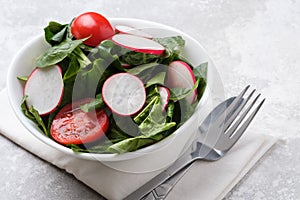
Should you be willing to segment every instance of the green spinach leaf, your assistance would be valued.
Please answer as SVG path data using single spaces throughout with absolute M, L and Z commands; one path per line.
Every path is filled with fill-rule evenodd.
M 158 63 L 152 62 L 154 63 L 149 63 L 137 66 L 131 69 L 127 70 L 128 73 L 132 74 L 137 76 L 138 75 L 143 72 L 148 71 L 146 70 L 151 70 L 156 67 L 160 66 L 160 64 Z
M 173 36 L 173 37 L 155 38 L 152 39 L 155 41 L 156 41 L 165 47 L 165 51 L 162 57 L 159 62 L 163 64 L 168 64 L 172 61 L 178 59 L 180 53 L 185 44 L 185 43 L 184 39 L 180 36 Z
M 80 106 L 80 109 L 84 111 L 85 112 L 93 111 L 94 110 L 101 109 L 105 107 L 105 105 L 102 98 L 102 94 L 101 93 L 97 95 L 96 94 L 96 98 L 90 102 L 86 104 Z
M 197 90 L 198 84 L 199 86 L 200 79 L 198 78 L 196 82 L 191 89 L 185 88 L 171 88 L 170 91 L 170 99 L 173 100 L 180 100 L 186 97 L 192 93 L 196 88 Z
M 207 62 L 200 64 L 201 65 L 195 67 L 194 69 L 193 67 L 193 72 L 196 78 L 203 78 L 206 82 L 207 78 L 208 63 Z
M 36 66 L 40 68 L 42 68 L 53 65 L 58 63 L 71 54 L 76 47 L 82 43 L 85 39 L 80 39 L 82 40 L 68 40 L 63 42 L 58 45 L 52 47 L 48 49 L 38 57 L 34 64 Z
M 18 80 L 26 82 L 28 80 L 28 76 L 18 76 L 17 78 Z
M 150 102 L 146 104 L 146 106 L 141 112 L 140 111 L 138 115 L 134 117 L 134 121 L 139 125 L 140 124 L 146 119 L 155 103 L 159 100 L 159 96 L 157 95 L 153 98 L 152 98 Z
M 166 77 L 166 72 L 162 72 L 158 73 L 149 80 L 147 82 L 145 86 L 147 88 L 153 85 L 164 85 Z
M 59 23 L 52 21 L 50 21 L 47 27 L 44 28 L 44 35 L 47 42 L 53 46 L 58 44 L 65 40 L 66 34 L 67 34 L 68 24 L 65 24 L 63 25 Z
M 79 47 L 78 45 L 71 53 L 71 57 L 75 57 L 76 58 L 78 63 L 80 67 L 81 68 L 85 68 L 89 66 L 91 63 L 92 65 L 92 63 L 89 58 L 85 55 Z
M 21 108 L 25 116 L 26 116 L 35 123 L 36 123 L 39 128 L 43 131 L 45 135 L 49 137 L 50 134 L 49 133 L 41 117 L 36 109 L 35 110 L 33 106 L 28 107 L 30 108 L 28 109 L 26 105 L 26 100 L 28 97 L 29 96 L 25 95 L 22 100 L 21 103 Z
M 64 74 L 63 78 L 64 82 L 67 82 L 74 81 L 77 75 L 80 68 L 80 64 L 78 62 L 77 58 L 74 56 L 72 56 L 67 68 L 66 72 Z
M 149 113 L 149 114 L 139 126 L 140 133 L 146 136 L 150 136 L 155 135 L 159 133 L 167 130 L 175 126 L 175 123 L 173 122 L 167 123 L 166 120 L 166 116 L 162 111 L 162 106 L 159 98 L 157 98 Z
M 120 56 L 120 60 L 123 64 L 124 63 L 128 64 L 132 66 L 136 66 L 145 64 L 153 62 L 157 62 L 162 58 L 159 55 L 147 54 L 139 52 L 131 51 L 130 51 Z
M 205 90 L 207 81 L 207 77 L 208 63 L 206 62 L 207 63 L 203 63 L 193 69 L 195 76 L 199 81 L 199 83 L 197 89 L 197 100 L 200 100 Z

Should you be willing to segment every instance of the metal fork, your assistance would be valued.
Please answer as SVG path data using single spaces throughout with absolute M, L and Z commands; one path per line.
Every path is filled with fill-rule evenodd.
M 211 112 L 209 116 L 204 121 L 199 128 L 200 134 L 196 134 L 195 138 L 192 144 L 182 156 L 181 156 L 169 167 L 132 193 L 127 196 L 124 200 L 128 200 L 145 199 L 149 200 L 154 199 L 163 199 L 169 190 L 160 192 L 161 187 L 157 187 L 169 179 L 175 184 L 184 174 L 194 161 L 201 159 L 201 160 L 216 161 L 223 157 L 232 147 L 238 140 L 245 131 L 261 107 L 265 100 L 264 98 L 254 109 L 253 107 L 256 103 L 260 95 L 260 94 L 257 95 L 247 108 L 244 109 L 245 105 L 249 102 L 255 92 L 255 89 L 249 94 L 247 98 L 243 98 L 250 86 L 247 86 L 234 100 L 230 102 L 230 105 L 225 107 L 222 112 L 215 111 L 216 109 L 221 110 L 219 106 Z M 177 180 L 171 180 L 173 175 Z M 243 109 L 245 110 L 240 114 Z M 250 113 L 253 108 L 254 110 Z

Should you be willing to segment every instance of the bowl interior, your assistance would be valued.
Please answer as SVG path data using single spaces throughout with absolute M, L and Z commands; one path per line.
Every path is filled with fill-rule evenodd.
M 136 158 L 146 154 L 156 153 L 155 151 L 162 148 L 172 140 L 176 140 L 176 135 L 182 134 L 182 129 L 192 123 L 195 117 L 190 119 L 170 136 L 162 141 L 150 146 L 137 151 L 121 154 L 102 154 L 80 153 L 75 153 L 70 149 L 59 144 L 42 134 L 35 124 L 24 116 L 20 108 L 20 104 L 23 94 L 23 84 L 17 80 L 18 76 L 28 75 L 34 67 L 32 62 L 43 52 L 50 46 L 44 41 L 43 34 L 33 39 L 22 48 L 15 57 L 10 66 L 7 79 L 8 93 L 11 105 L 18 118 L 25 127 L 36 137 L 45 143 L 65 153 L 85 159 L 105 161 L 121 161 Z M 110 19 L 112 25 L 121 24 L 140 28 L 156 37 L 181 35 L 186 40 L 186 45 L 183 51 L 183 55 L 195 66 L 204 62 L 211 62 L 202 46 L 195 40 L 186 34 L 178 30 L 171 27 L 153 22 L 142 20 L 122 18 L 123 19 L 115 18 Z M 207 100 L 208 92 L 207 88 L 198 106 L 199 109 Z M 211 75 L 208 69 L 208 82 Z M 189 137 L 184 139 L 188 141 Z M 196 111 L 193 116 L 197 115 Z

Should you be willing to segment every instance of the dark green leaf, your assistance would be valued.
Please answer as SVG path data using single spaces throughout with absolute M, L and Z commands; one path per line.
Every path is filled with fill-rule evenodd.
M 26 99 L 29 97 L 26 95 L 24 96 L 23 97 L 21 103 L 21 109 L 25 116 L 29 118 L 30 120 L 34 121 L 35 119 L 33 115 L 28 111 L 26 104 Z
M 137 66 L 131 69 L 127 70 L 127 72 L 134 75 L 138 75 L 143 72 L 147 70 L 152 69 L 160 65 L 160 64 L 153 62 L 155 63 L 149 63 Z
M 198 103 L 197 101 L 192 104 L 190 104 L 190 103 L 185 100 L 187 99 L 183 99 L 178 102 L 177 106 L 180 106 L 180 123 L 178 123 L 177 129 L 180 126 L 190 118 L 194 112 L 196 107 Z
M 175 123 L 171 122 L 170 123 L 166 123 L 166 116 L 162 111 L 162 106 L 160 102 L 160 98 L 156 98 L 154 103 L 148 115 L 143 121 L 143 122 L 139 124 L 139 129 L 142 135 L 148 136 L 155 135 L 159 133 L 167 130 L 175 126 Z
M 107 62 L 102 59 L 98 59 L 93 62 L 93 64 L 88 68 L 80 69 L 77 74 L 75 82 L 74 81 L 74 86 L 75 90 L 73 90 L 73 98 L 76 99 L 87 97 L 94 97 L 96 93 L 100 93 L 103 81 L 109 76 L 109 70 L 106 70 L 106 63 Z
M 115 153 L 119 154 L 127 152 L 131 152 L 143 147 L 147 146 L 154 143 L 156 140 L 153 139 L 145 136 L 139 136 L 132 138 L 128 138 L 121 141 L 110 146 L 105 150 L 108 152 Z M 160 140 L 162 138 L 161 136 Z
M 173 36 L 173 37 L 155 38 L 152 39 L 155 41 L 156 41 L 165 47 L 165 52 L 163 56 L 160 61 L 160 63 L 167 64 L 176 59 L 178 59 L 180 53 L 185 44 L 185 43 L 184 39 L 180 36 Z
M 36 122 L 42 129 L 45 134 L 49 137 L 49 134 L 47 129 L 42 119 L 37 110 L 36 111 L 32 105 L 29 109 L 29 111 L 34 117 Z
M 156 85 L 152 85 L 154 86 L 151 86 L 147 88 L 146 89 L 146 95 L 147 93 L 146 100 L 146 104 L 148 104 L 155 98 L 160 97 L 160 94 Z
M 205 90 L 206 86 L 206 82 L 203 78 L 201 79 L 200 77 L 199 81 L 200 79 L 199 85 L 197 89 L 197 100 L 199 101 L 201 98 Z
M 153 38 L 154 41 L 156 41 L 166 48 L 169 51 L 178 51 L 185 46 L 185 40 L 180 36 L 174 36 L 172 37 L 157 38 Z
M 109 41 L 102 43 L 91 51 L 89 55 L 89 58 L 92 60 L 103 59 L 101 60 L 105 61 L 103 65 L 107 66 L 106 67 L 110 66 L 113 67 L 118 70 L 123 71 L 124 71 L 123 67 L 122 67 L 118 56 L 110 53 L 110 49 L 111 47 L 107 44 L 111 44 L 110 43 Z M 108 46 L 105 46 L 106 45 Z
M 186 97 L 192 93 L 198 86 L 200 81 L 200 79 L 197 79 L 196 83 L 194 85 L 191 89 L 185 88 L 171 88 L 170 91 L 170 100 L 180 100 Z
M 58 63 L 71 54 L 73 50 L 85 40 L 86 39 L 82 39 L 80 40 L 71 40 L 65 41 L 56 46 L 54 46 L 48 49 L 39 56 L 35 62 L 35 64 L 34 65 L 41 68 L 53 65 Z
M 166 122 L 172 122 L 173 120 L 173 119 L 175 112 L 174 113 L 175 109 L 175 105 L 173 101 L 169 101 L 166 111 Z
M 101 48 L 106 51 L 112 55 L 119 53 L 119 51 L 122 49 L 118 47 L 120 46 L 118 46 L 111 40 L 105 40 L 101 42 L 99 46 Z
M 59 23 L 52 21 L 50 22 L 49 22 L 48 26 L 44 28 L 44 33 L 46 41 L 53 46 L 58 44 L 62 42 L 65 39 L 68 27 L 68 24 L 65 24 L 63 25 Z
M 153 62 L 159 62 L 157 61 L 161 60 L 161 56 L 158 55 L 148 54 L 132 51 L 129 51 L 122 55 L 120 55 L 120 60 L 123 64 L 124 63 L 128 64 L 132 66 L 136 66 L 145 64 Z
M 51 38 L 51 42 L 55 44 L 56 42 L 57 44 L 61 42 L 65 39 L 65 37 L 67 29 L 67 25 L 65 25 L 62 29 Z
M 203 78 L 206 82 L 207 76 L 208 63 L 206 62 L 207 63 L 203 63 L 193 69 L 193 72 L 196 78 Z
M 156 83 L 159 84 L 163 85 L 164 83 L 165 75 L 168 69 L 168 66 L 156 63 L 150 63 L 142 65 L 133 67 L 133 68 L 126 70 L 127 72 L 137 76 L 141 79 L 146 86 L 147 87 L 148 87 Z
M 92 63 L 87 56 L 83 53 L 81 49 L 77 46 L 71 53 L 71 56 L 76 58 L 78 63 L 79 63 L 80 68 L 85 68 L 91 64 L 92 64 Z
M 50 113 L 48 117 L 47 124 L 47 132 L 50 133 L 51 126 L 54 119 L 54 118 L 59 111 L 62 106 L 61 106 L 53 112 Z M 51 134 L 48 134 L 48 137 L 52 138 Z
M 49 133 L 42 119 L 37 110 L 35 110 L 33 106 L 30 106 L 29 110 L 26 105 L 26 100 L 28 97 L 26 94 L 22 99 L 21 104 L 21 108 L 25 116 L 29 118 L 31 120 L 38 125 L 39 128 L 43 131 L 45 135 L 49 137 Z
M 158 73 L 148 81 L 147 82 L 145 86 L 146 88 L 151 86 L 154 85 L 158 84 L 159 85 L 164 85 L 166 76 L 166 72 L 161 72 L 159 73 Z
M 66 71 L 64 74 L 63 80 L 66 81 L 74 80 L 80 68 L 80 64 L 78 62 L 77 58 L 74 56 L 72 56 Z
M 118 130 L 122 132 L 122 137 L 125 136 L 126 138 L 131 137 L 135 137 L 139 135 L 140 135 L 139 129 L 138 126 L 133 119 L 129 116 L 120 116 L 116 114 L 112 114 L 111 117 L 112 119 L 113 117 L 113 122 L 111 119 L 111 123 L 112 121 L 114 127 L 118 129 Z M 109 138 L 112 138 L 112 136 L 110 133 Z M 114 139 L 115 141 L 116 137 L 114 134 Z M 119 139 L 119 136 L 118 137 Z
M 127 152 L 131 152 L 136 150 L 150 145 L 161 140 L 166 137 L 166 132 L 175 126 L 175 123 L 168 123 L 163 126 L 159 127 L 161 132 L 155 134 L 147 135 L 141 135 L 136 137 L 130 138 L 125 139 L 108 147 L 106 151 L 109 152 L 114 153 L 118 153 L 118 154 Z
M 131 137 L 131 136 L 127 134 L 127 133 L 122 130 L 122 127 L 119 125 L 123 123 L 117 123 L 115 119 L 116 119 L 115 115 L 111 115 L 110 119 L 110 123 L 109 130 L 107 132 L 107 136 L 111 143 L 117 143 L 121 141 Z M 133 132 L 134 135 L 137 133 Z M 118 120 L 119 122 L 122 120 Z
M 149 121 L 147 122 L 143 122 L 139 127 L 141 132 L 145 134 L 143 135 L 150 137 L 155 136 L 155 135 L 168 130 L 174 127 L 176 124 L 175 122 L 163 123 L 155 123 L 157 122 L 153 121 L 153 118 L 149 119 Z M 159 108 L 161 109 L 161 107 Z M 161 110 L 159 111 L 161 112 Z
M 72 102 L 73 92 L 73 87 L 74 81 L 64 81 L 64 89 L 61 105 L 62 106 Z
M 98 94 L 100 95 L 97 95 L 95 99 L 88 103 L 80 106 L 80 109 L 84 111 L 85 112 L 93 111 L 94 110 L 101 109 L 105 107 L 105 105 L 102 99 L 102 94 Z
M 199 79 L 199 84 L 197 90 L 197 99 L 200 100 L 203 94 L 206 87 L 207 77 L 208 63 L 206 62 L 207 63 L 203 63 L 193 69 L 193 71 L 195 75 L 195 77 Z
M 146 119 L 155 103 L 159 101 L 159 97 L 158 95 L 160 94 L 157 95 L 153 98 L 152 99 L 147 105 L 146 103 L 146 107 L 141 111 L 140 111 L 138 115 L 134 117 L 134 121 L 139 125 L 140 124 Z

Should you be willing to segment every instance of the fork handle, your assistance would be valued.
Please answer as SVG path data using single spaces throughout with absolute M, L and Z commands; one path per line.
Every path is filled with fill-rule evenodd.
M 188 165 L 194 161 L 192 154 L 189 153 L 185 153 L 178 159 L 169 167 L 165 170 L 163 171 L 148 182 L 136 190 L 123 199 L 124 200 L 140 199 L 150 192 L 158 186 L 167 180 L 182 169 L 183 168 Z M 196 159 L 200 159 L 199 157 Z
M 164 182 L 155 188 L 145 196 L 141 199 L 144 200 L 162 200 L 166 198 L 166 197 L 172 189 L 177 183 L 186 173 L 192 165 L 192 163 L 183 168 L 173 176 L 168 179 Z

